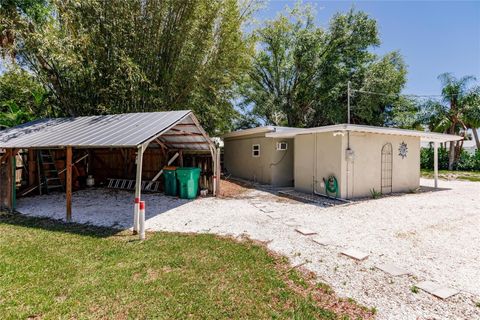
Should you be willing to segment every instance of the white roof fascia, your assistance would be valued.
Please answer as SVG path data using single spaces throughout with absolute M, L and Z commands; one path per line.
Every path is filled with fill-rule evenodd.
M 222 138 L 228 138 L 237 137 L 255 134 L 270 132 L 275 132 L 275 128 L 272 126 L 261 126 L 263 127 L 259 127 L 248 129 L 240 130 L 227 133 L 222 136 Z
M 265 134 L 267 137 L 284 138 L 291 138 L 297 135 L 305 134 L 340 131 L 341 132 L 356 132 L 373 133 L 420 137 L 422 141 L 441 142 L 456 141 L 463 140 L 463 137 L 455 135 L 446 134 L 431 132 L 426 132 L 413 130 L 393 128 L 358 125 L 339 124 L 337 125 L 333 125 L 313 128 L 293 130 L 289 132 L 273 132 Z

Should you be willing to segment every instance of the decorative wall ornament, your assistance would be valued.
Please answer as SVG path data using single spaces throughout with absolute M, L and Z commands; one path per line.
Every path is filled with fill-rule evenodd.
M 407 158 L 408 148 L 408 147 L 406 143 L 404 142 L 403 141 L 400 145 L 398 151 L 399 149 L 399 156 L 403 157 L 402 158 L 403 160 L 406 156 Z

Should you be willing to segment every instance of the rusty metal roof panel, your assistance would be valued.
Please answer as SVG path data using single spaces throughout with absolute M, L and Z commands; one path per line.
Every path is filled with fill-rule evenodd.
M 81 148 L 108 147 L 135 147 L 147 141 L 156 135 L 167 131 L 177 124 L 187 121 L 186 127 L 188 123 L 192 123 L 191 110 L 179 111 L 136 113 L 110 115 L 48 119 L 38 120 L 12 128 L 0 131 L 0 148 L 51 148 L 69 146 Z M 200 132 L 197 127 L 188 129 Z

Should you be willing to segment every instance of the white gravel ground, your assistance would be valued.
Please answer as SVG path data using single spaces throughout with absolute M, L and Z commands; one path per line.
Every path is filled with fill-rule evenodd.
M 252 190 L 235 199 L 205 198 L 192 201 L 181 200 L 158 195 L 145 195 L 147 218 L 146 229 L 185 232 L 205 232 L 236 236 L 247 235 L 254 239 L 267 242 L 269 248 L 290 258 L 293 264 L 310 261 L 304 266 L 316 273 L 320 281 L 328 283 L 341 296 L 351 297 L 363 304 L 378 309 L 378 319 L 480 319 L 480 307 L 475 306 L 480 300 L 480 182 L 441 181 L 441 186 L 449 189 L 440 191 L 389 197 L 364 201 L 348 205 L 325 208 L 310 204 L 304 204 L 280 198 L 264 191 Z M 129 192 L 105 190 L 86 190 L 75 193 L 73 199 L 73 221 L 82 223 L 127 228 L 132 227 L 133 195 Z M 18 211 L 28 215 L 46 216 L 58 219 L 64 219 L 64 195 L 57 195 L 18 199 Z M 423 280 L 435 281 L 445 286 L 461 290 L 460 294 L 445 300 L 438 299 L 424 292 L 415 293 L 411 291 L 412 286 Z M 374 267 L 390 262 L 413 273 L 409 276 L 392 277 Z M 304 227 L 318 232 L 318 236 L 326 239 L 332 244 L 325 246 L 319 245 L 311 240 L 313 236 L 304 236 L 294 231 L 296 227 Z M 365 261 L 357 262 L 338 253 L 344 248 L 353 248 L 370 255 Z M 433 185 L 433 180 L 422 180 L 422 185 Z

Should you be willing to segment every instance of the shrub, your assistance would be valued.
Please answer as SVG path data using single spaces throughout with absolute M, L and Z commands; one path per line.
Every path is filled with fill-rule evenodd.
M 433 170 L 434 162 L 434 152 L 433 147 L 428 147 L 430 148 L 423 148 L 421 149 L 420 160 L 421 168 L 424 169 L 428 169 Z M 448 152 L 447 150 L 443 148 L 439 148 L 438 150 L 439 170 L 447 170 L 448 168 Z

